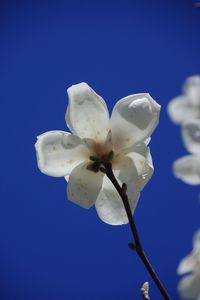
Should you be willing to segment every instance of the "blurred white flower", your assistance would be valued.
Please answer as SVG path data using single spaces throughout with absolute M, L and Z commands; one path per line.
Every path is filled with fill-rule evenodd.
M 183 259 L 180 263 L 177 271 L 179 275 L 184 275 L 182 274 L 190 273 L 183 277 L 180 281 L 178 287 L 178 289 L 182 298 L 189 299 L 200 300 L 200 230 L 198 230 L 195 235 L 193 241 L 193 249 L 191 253 Z
M 158 123 L 160 107 L 148 94 L 137 94 L 128 96 L 118 101 L 115 105 L 110 120 L 106 104 L 102 98 L 98 95 L 85 83 L 81 83 L 68 88 L 69 103 L 66 114 L 66 122 L 72 133 L 61 131 L 49 131 L 39 136 L 35 145 L 37 154 L 38 168 L 47 175 L 58 177 L 64 176 L 68 182 L 67 191 L 68 198 L 75 203 L 85 208 L 90 208 L 94 203 L 99 216 L 104 222 L 114 225 L 126 224 L 128 221 L 123 204 L 117 192 L 107 177 L 100 169 L 100 164 L 98 160 L 111 160 L 114 173 L 120 184 L 126 183 L 128 187 L 127 193 L 129 198 L 130 205 L 133 213 L 140 195 L 140 192 L 151 177 L 153 172 L 153 166 L 150 151 L 147 145 L 147 140 L 150 136 Z
M 180 124 L 184 123 L 187 120 L 196 118 L 200 118 L 200 76 L 198 75 L 197 75 L 187 78 L 183 86 L 183 94 L 179 96 L 176 97 L 169 102 L 168 107 L 168 112 L 173 122 Z
M 176 160 L 173 164 L 173 170 L 176 177 L 182 180 L 186 183 L 193 185 L 200 185 L 200 76 L 196 75 L 188 78 L 186 80 L 183 87 L 183 94 L 171 100 L 168 105 L 168 112 L 173 122 L 182 124 L 182 136 L 184 144 L 186 148 L 190 154 Z
M 185 122 L 182 127 L 182 136 L 184 144 L 186 148 L 191 154 L 189 155 L 183 156 L 183 157 L 176 160 L 173 165 L 173 170 L 176 177 L 182 180 L 186 183 L 193 185 L 199 185 L 200 183 L 200 119 L 192 119 Z

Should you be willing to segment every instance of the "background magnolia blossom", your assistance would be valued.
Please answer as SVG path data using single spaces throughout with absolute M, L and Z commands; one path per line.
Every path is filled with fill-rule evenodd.
M 194 236 L 193 241 L 193 248 L 192 252 L 181 261 L 178 268 L 177 272 L 181 275 L 185 274 L 190 273 L 190 274 L 184 276 L 181 280 L 178 286 L 178 289 L 180 293 L 183 298 L 188 299 L 200 300 L 200 229 L 199 229 Z
M 174 173 L 176 177 L 181 179 L 182 180 L 186 183 L 193 185 L 199 185 L 200 183 L 200 119 L 190 119 L 183 124 L 181 129 L 183 142 L 186 148 L 191 154 L 178 159 L 174 162 L 173 167 Z
M 125 182 L 128 188 L 127 193 L 132 212 L 134 212 L 140 193 L 153 174 L 153 165 L 149 147 L 147 145 L 150 139 L 149 138 L 157 125 L 159 118 L 160 106 L 157 102 L 153 100 L 149 94 L 137 94 L 128 96 L 118 101 L 115 105 L 110 120 L 107 107 L 105 101 L 98 95 L 85 83 L 81 83 L 68 88 L 69 103 L 66 114 L 66 122 L 72 133 L 61 131 L 49 131 L 39 136 L 36 144 L 35 144 L 37 155 L 38 166 L 41 172 L 50 176 L 63 177 L 68 181 L 67 192 L 68 199 L 85 208 L 90 208 L 94 203 L 98 214 L 101 219 L 108 224 L 117 225 L 126 224 L 128 220 L 122 200 L 110 181 L 101 169 L 101 161 L 111 160 L 114 173 L 121 186 Z
M 200 120 L 198 119 L 190 119 L 192 120 L 185 121 L 185 122 L 182 127 L 182 134 L 183 142 L 186 148 L 191 154 L 189 155 L 184 156 L 178 159 L 174 162 L 173 167 L 174 173 L 176 177 L 181 179 L 182 180 L 186 183 L 193 185 L 199 185 L 200 183 Z
M 168 111 L 169 115 L 174 122 L 181 125 L 181 134 L 184 145 L 190 154 L 177 159 L 173 164 L 173 169 L 175 176 L 190 185 L 200 185 L 200 76 L 192 76 L 186 79 L 183 89 L 183 94 L 173 99 L 168 105 Z M 193 244 L 193 252 L 181 261 L 177 271 L 181 275 L 190 272 L 191 274 L 184 277 L 177 286 L 182 298 L 200 300 L 200 230 L 198 230 L 194 237 Z
M 180 95 L 174 98 L 169 102 L 168 107 L 168 113 L 170 117 L 173 122 L 181 125 L 186 121 L 196 118 L 200 118 L 200 77 L 199 75 L 195 75 L 186 79 L 182 89 L 183 90 L 182 95 Z
M 191 154 L 176 160 L 173 165 L 173 170 L 176 177 L 180 179 L 189 184 L 196 185 L 200 185 L 200 76 L 196 75 L 188 78 L 185 82 L 183 86 L 183 94 L 171 100 L 168 105 L 168 111 L 169 115 L 174 122 L 181 125 L 181 129 L 183 142 L 186 148 Z

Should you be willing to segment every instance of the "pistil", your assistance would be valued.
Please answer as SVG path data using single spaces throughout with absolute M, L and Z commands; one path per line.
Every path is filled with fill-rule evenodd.
M 100 171 L 104 173 L 105 173 L 105 171 L 104 164 L 108 162 L 111 162 L 114 156 L 114 152 L 112 150 L 106 155 L 102 155 L 101 158 L 94 156 L 90 156 L 89 159 L 93 162 L 87 166 L 87 169 L 96 173 Z

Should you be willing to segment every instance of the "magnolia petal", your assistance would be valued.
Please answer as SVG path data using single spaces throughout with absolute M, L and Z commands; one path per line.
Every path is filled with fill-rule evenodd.
M 88 163 L 89 162 L 84 162 L 76 167 L 72 172 L 69 177 L 67 189 L 67 193 L 68 199 L 84 208 L 90 208 L 95 202 L 102 187 L 102 185 L 104 174 L 100 172 L 96 173 L 93 172 L 87 169 Z
M 200 120 L 198 119 L 192 119 L 185 122 L 182 129 L 182 135 L 185 146 L 189 152 L 196 154 L 200 154 Z
M 136 94 L 128 96 L 118 101 L 114 107 L 111 118 L 111 128 L 113 141 L 115 145 L 119 148 L 127 148 L 131 146 L 147 139 L 151 134 L 157 125 L 159 120 L 160 106 L 157 102 L 153 100 L 149 94 L 145 93 L 141 94 Z
M 69 174 L 65 176 L 64 177 L 67 182 L 69 181 Z
M 199 257 L 200 255 L 200 229 L 198 229 L 194 236 L 193 241 L 193 245 L 194 249 L 199 250 Z
M 96 141 L 101 141 L 105 139 L 109 131 L 109 115 L 108 110 L 106 104 L 102 98 L 98 95 L 85 83 L 80 83 L 70 87 L 67 91 L 68 93 L 69 103 L 66 114 L 66 121 L 68 126 L 72 132 L 82 138 L 88 138 L 92 139 Z
M 148 137 L 144 142 L 146 146 L 148 146 L 151 140 L 151 137 Z
M 126 155 L 130 153 L 135 152 L 140 154 L 144 156 L 146 156 L 147 151 L 147 147 L 148 143 L 147 145 L 148 140 L 145 140 L 145 141 L 132 146 L 121 150 L 119 153 L 124 153 L 122 154 Z
M 177 272 L 177 273 L 181 275 L 185 273 L 191 272 L 197 270 L 198 272 L 198 269 L 200 261 L 200 228 L 195 234 L 193 238 L 193 250 L 189 255 L 182 259 L 178 267 Z
M 181 261 L 178 267 L 177 272 L 180 275 L 193 271 L 194 271 L 196 264 L 195 256 L 194 256 L 193 253 L 190 254 L 181 260 Z
M 119 195 L 115 188 L 109 179 L 105 175 L 103 183 L 102 189 L 98 197 L 95 205 L 98 215 L 102 221 L 108 224 L 113 225 L 117 225 L 128 224 L 128 219 L 124 207 L 122 200 Z M 115 164 L 115 168 L 114 173 L 120 185 L 123 183 L 127 183 L 127 193 L 129 200 L 129 202 L 132 212 L 134 212 L 140 195 L 140 191 L 138 179 L 137 171 L 130 158 L 124 157 L 121 161 Z
M 126 155 L 130 158 L 131 158 L 133 163 L 136 167 L 139 178 L 140 189 L 141 191 L 148 182 L 152 176 L 154 170 L 153 163 L 149 147 L 146 147 L 146 151 L 145 155 L 135 152 L 131 152 Z
M 128 223 L 128 219 L 124 208 L 123 203 L 117 192 L 114 188 L 112 184 L 107 177 L 105 177 L 103 183 L 103 185 L 102 190 L 95 204 L 98 215 L 101 220 L 106 223 L 112 225 L 121 225 L 126 224 Z M 136 191 L 133 184 L 132 186 L 128 187 L 127 193 L 129 197 L 129 203 L 131 207 L 132 212 L 134 212 L 137 202 L 139 198 L 139 190 Z
M 188 120 L 192 118 L 197 118 L 200 116 L 200 112 L 196 107 L 191 104 L 186 96 L 178 96 L 170 101 L 167 108 L 169 116 L 174 123 L 181 124 L 185 122 L 185 120 Z
M 187 79 L 184 84 L 183 89 L 189 100 L 192 104 L 192 105 L 199 106 L 200 104 L 200 77 L 199 75 L 195 75 L 188 78 Z
M 181 295 L 181 297 L 188 299 L 197 299 L 200 295 L 200 278 L 199 274 L 191 274 L 193 275 L 188 275 L 182 278 L 179 283 L 178 288 L 179 291 Z
M 186 183 L 193 185 L 199 185 L 200 183 L 200 155 L 188 155 L 176 160 L 173 165 L 173 170 L 176 177 L 182 180 Z
M 37 157 L 38 166 L 42 173 L 51 176 L 57 177 L 64 176 L 68 174 L 79 164 L 85 160 L 89 158 L 89 152 L 87 148 L 83 143 L 80 138 L 71 134 L 67 132 L 61 131 L 49 131 L 37 137 L 38 139 L 35 145 Z

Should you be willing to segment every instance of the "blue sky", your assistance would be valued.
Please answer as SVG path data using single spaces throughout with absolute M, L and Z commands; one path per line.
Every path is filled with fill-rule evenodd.
M 105 224 L 98 218 L 94 209 L 85 210 L 66 200 L 66 183 L 64 179 L 45 176 L 37 169 L 34 147 L 37 135 L 49 130 L 67 130 L 64 117 L 67 104 L 66 90 L 70 85 L 84 81 L 93 87 L 106 101 L 110 111 L 118 99 L 127 95 L 140 92 L 149 92 L 162 106 L 160 123 L 152 138 L 151 147 L 155 168 L 154 176 L 143 191 L 135 213 L 135 217 L 145 250 L 154 267 L 174 299 L 178 299 L 176 288 L 178 280 L 176 269 L 180 259 L 190 251 L 193 233 L 199 226 L 200 203 L 198 199 L 199 187 L 191 187 L 174 178 L 171 169 L 172 161 L 186 153 L 181 140 L 179 127 L 171 123 L 166 111 L 168 100 L 181 93 L 181 85 L 187 76 L 200 73 L 200 10 L 194 6 L 194 1 L 186 0 L 170 1 L 135 1 L 79 1 L 0 1 L 0 44 L 1 85 L 0 92 L 2 112 L 0 120 L 2 145 L 1 150 L 0 255 L 0 300 L 10 300 L 119 299 L 140 299 L 139 289 L 144 281 L 150 281 L 151 299 L 162 299 L 136 255 L 128 249 L 127 243 L 131 241 L 131 236 L 128 226 L 114 227 Z

